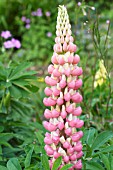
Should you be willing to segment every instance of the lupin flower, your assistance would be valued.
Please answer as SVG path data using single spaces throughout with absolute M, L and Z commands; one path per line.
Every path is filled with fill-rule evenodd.
M 50 162 L 50 168 L 52 169 L 53 164 L 55 160 L 60 156 L 63 158 L 61 167 L 69 163 L 74 165 L 68 170 L 82 169 L 82 165 L 81 158 L 83 154 L 82 149 L 82 144 L 80 140 L 83 136 L 83 132 L 79 129 L 83 126 L 84 122 L 77 117 L 80 116 L 82 112 L 81 106 L 77 106 L 77 102 L 78 103 L 82 102 L 82 97 L 78 90 L 82 85 L 82 80 L 78 78 L 82 73 L 82 68 L 77 65 L 80 60 L 79 55 L 75 54 L 77 47 L 73 42 L 73 38 L 71 35 L 71 26 L 69 22 L 69 19 L 66 8 L 63 6 L 59 6 L 58 11 L 57 23 L 56 28 L 56 35 L 54 48 L 54 52 L 51 60 L 52 62 L 48 68 L 48 71 L 51 76 L 46 76 L 45 80 L 46 84 L 50 86 L 45 88 L 45 93 L 48 97 L 44 98 L 43 103 L 44 101 L 45 106 L 51 106 L 51 109 L 46 109 L 44 113 L 45 118 L 49 120 L 43 122 L 44 127 L 51 133 L 46 132 L 44 141 L 46 145 L 45 144 L 45 148 L 47 155 L 51 157 Z
M 95 89 L 97 86 L 101 86 L 104 82 L 106 82 L 107 77 L 107 73 L 106 69 L 104 65 L 104 61 L 103 60 L 99 60 L 99 70 L 96 72 L 95 77 L 94 85 Z

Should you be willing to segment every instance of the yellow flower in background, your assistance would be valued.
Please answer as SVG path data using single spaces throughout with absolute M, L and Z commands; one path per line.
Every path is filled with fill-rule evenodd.
M 99 85 L 100 86 L 106 81 L 107 77 L 106 75 L 107 73 L 106 69 L 104 65 L 104 61 L 102 60 L 100 60 L 99 63 L 99 69 L 96 73 L 95 75 L 94 88 L 95 88 Z
M 44 78 L 42 77 L 41 77 L 36 80 L 39 82 L 44 82 Z

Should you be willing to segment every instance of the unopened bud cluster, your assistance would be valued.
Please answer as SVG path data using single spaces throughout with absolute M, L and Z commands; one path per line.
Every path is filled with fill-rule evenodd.
M 45 148 L 47 155 L 51 157 L 50 160 L 50 168 L 52 168 L 54 161 L 60 156 L 62 156 L 62 164 L 60 168 L 66 164 L 70 163 L 74 166 L 68 170 L 82 169 L 82 165 L 81 158 L 83 154 L 82 149 L 82 145 L 80 140 L 83 136 L 83 132 L 79 129 L 83 126 L 84 122 L 77 117 L 81 115 L 82 110 L 78 103 L 82 102 L 82 97 L 78 90 L 82 85 L 82 80 L 78 78 L 82 73 L 82 68 L 77 65 L 81 58 L 76 54 L 74 56 L 74 52 L 76 52 L 76 46 L 73 42 L 73 38 L 71 35 L 71 26 L 69 22 L 69 19 L 66 8 L 63 6 L 59 6 L 58 16 L 57 18 L 56 35 L 54 48 L 54 52 L 51 60 L 52 64 L 48 66 L 48 71 L 51 76 L 46 76 L 45 81 L 49 87 L 45 87 L 45 93 L 48 97 L 43 100 L 45 106 L 50 106 L 52 109 L 46 109 L 44 113 L 45 118 L 49 120 L 43 122 L 44 127 L 51 133 L 46 132 L 44 141 L 46 145 L 45 144 Z

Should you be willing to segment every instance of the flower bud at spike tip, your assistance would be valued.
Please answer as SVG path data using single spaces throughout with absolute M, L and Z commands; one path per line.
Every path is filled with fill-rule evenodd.
M 52 169 L 55 159 L 62 155 L 62 162 L 58 170 L 65 165 L 69 163 L 74 165 L 68 170 L 82 169 L 82 165 L 81 158 L 83 155 L 82 148 L 82 144 L 80 141 L 84 133 L 80 129 L 84 124 L 83 120 L 80 120 L 78 116 L 81 116 L 82 110 L 80 106 L 76 107 L 76 104 L 82 102 L 82 95 L 77 91 L 81 88 L 82 84 L 82 80 L 78 76 L 82 75 L 82 68 L 77 65 L 79 63 L 80 59 L 79 55 L 75 54 L 77 47 L 74 43 L 74 40 L 71 34 L 71 26 L 69 22 L 69 18 L 66 7 L 59 5 L 56 29 L 56 35 L 54 47 L 53 46 L 54 51 L 51 60 L 52 64 L 48 65 L 48 72 L 50 75 L 45 77 L 45 83 L 50 87 L 46 87 L 44 91 L 47 97 L 46 96 L 43 100 L 44 105 L 50 107 L 44 111 L 44 116 L 49 121 L 44 121 L 43 126 L 50 132 L 46 132 L 44 140 L 45 144 L 45 150 L 47 155 L 51 157 L 49 161 L 50 169 Z

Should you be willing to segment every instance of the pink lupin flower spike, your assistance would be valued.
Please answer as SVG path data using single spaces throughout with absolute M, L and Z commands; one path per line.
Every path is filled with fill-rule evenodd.
M 44 127 L 51 133 L 46 132 L 44 141 L 46 145 L 45 146 L 46 154 L 52 158 L 49 161 L 51 170 L 55 160 L 60 156 L 62 156 L 62 163 L 58 170 L 60 170 L 63 165 L 70 163 L 74 165 L 69 170 L 82 169 L 82 165 L 81 158 L 83 154 L 82 149 L 82 144 L 80 140 L 83 136 L 83 132 L 80 129 L 84 124 L 83 120 L 80 120 L 79 117 L 82 112 L 81 106 L 75 106 L 82 101 L 82 97 L 78 90 L 82 85 L 82 80 L 77 77 L 83 73 L 82 68 L 77 65 L 80 60 L 79 55 L 75 54 L 77 47 L 73 42 L 74 40 L 71 34 L 71 26 L 69 22 L 69 18 L 66 7 L 62 6 L 59 6 L 58 13 L 56 29 L 56 35 L 53 55 L 51 59 L 52 64 L 50 64 L 48 68 L 48 72 L 51 76 L 46 76 L 45 81 L 49 87 L 45 87 L 45 94 L 49 97 L 44 98 L 43 103 L 44 101 L 45 106 L 51 106 L 50 110 L 46 109 L 44 113 L 45 118 L 49 120 L 43 122 Z

